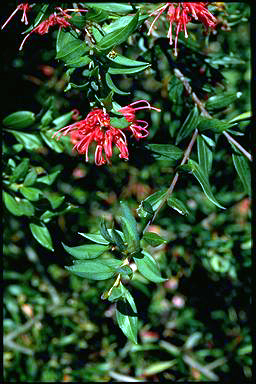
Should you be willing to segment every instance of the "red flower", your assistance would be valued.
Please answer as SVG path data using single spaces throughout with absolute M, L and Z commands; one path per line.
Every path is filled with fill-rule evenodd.
M 59 26 L 59 29 L 67 27 L 72 26 L 66 19 L 71 19 L 69 18 L 73 17 L 66 12 L 72 11 L 81 12 L 86 12 L 89 10 L 79 9 L 69 9 L 63 10 L 59 7 L 55 7 L 61 12 L 59 14 L 53 13 L 55 14 L 50 15 L 48 19 L 47 19 L 42 22 L 36 27 L 25 37 L 20 46 L 19 50 L 22 50 L 23 46 L 25 42 L 32 33 L 37 33 L 41 35 L 48 33 L 50 27 L 57 25 Z
M 157 111 L 160 112 L 160 109 L 150 106 L 149 102 L 146 100 L 139 100 L 137 101 L 132 103 L 127 106 L 121 108 L 118 112 L 122 113 L 128 122 L 132 123 L 127 129 L 131 130 L 132 133 L 134 137 L 138 140 L 138 139 L 147 137 L 149 134 L 148 129 L 147 131 L 148 124 L 146 121 L 140 120 L 136 120 L 135 113 L 136 111 L 144 109 L 152 109 Z M 146 103 L 146 105 L 134 108 L 133 106 L 140 103 Z
M 23 10 L 23 14 L 21 20 L 21 22 L 24 22 L 27 26 L 28 22 L 27 16 L 26 12 L 30 10 L 33 7 L 26 3 L 20 3 L 16 8 L 6 21 L 1 28 L 2 29 L 6 26 L 16 13 L 17 11 L 22 10 Z
M 80 154 L 85 154 L 87 162 L 89 160 L 88 153 L 90 145 L 94 142 L 97 144 L 95 152 L 95 161 L 96 165 L 101 165 L 107 163 L 111 164 L 112 150 L 112 146 L 115 145 L 120 151 L 119 157 L 128 160 L 129 158 L 129 154 L 127 146 L 127 140 L 123 130 L 113 127 L 110 122 L 110 115 L 101 109 L 95 108 L 87 115 L 85 119 L 63 128 L 56 132 L 52 137 L 58 136 L 57 140 L 62 136 L 69 134 L 71 142 L 74 146 L 72 150 L 76 150 Z M 146 121 L 136 120 L 135 114 L 137 110 L 148 109 L 159 111 L 161 110 L 151 106 L 147 100 L 139 100 L 124 107 L 119 110 L 130 124 L 125 130 L 130 130 L 135 138 L 138 139 L 146 137 L 149 133 L 147 130 L 148 124 Z M 139 103 L 146 103 L 146 105 L 134 108 L 133 106 Z
M 189 37 L 188 36 L 186 26 L 192 19 L 201 21 L 207 28 L 215 28 L 217 20 L 207 9 L 207 3 L 199 2 L 185 2 L 181 3 L 167 3 L 150 14 L 150 15 L 156 15 L 156 16 L 151 25 L 148 33 L 149 35 L 152 31 L 155 23 L 168 7 L 167 15 L 170 25 L 167 36 L 170 40 L 170 45 L 174 44 L 173 43 L 172 38 L 172 26 L 174 22 L 176 25 L 175 33 L 176 31 L 175 44 L 174 55 L 177 56 L 177 48 L 178 34 L 184 29 L 185 38 Z
M 95 161 L 96 165 L 102 165 L 106 163 L 111 163 L 112 151 L 112 144 L 116 145 L 120 152 L 119 158 L 128 159 L 129 154 L 128 151 L 126 137 L 122 131 L 110 125 L 110 117 L 107 113 L 100 109 L 96 108 L 89 113 L 85 119 L 63 128 L 56 132 L 53 136 L 54 137 L 60 133 L 60 136 L 70 134 L 72 144 L 74 144 L 73 150 L 75 150 L 80 154 L 86 154 L 86 161 L 89 161 L 88 154 L 89 147 L 94 141 L 97 144 L 95 152 Z

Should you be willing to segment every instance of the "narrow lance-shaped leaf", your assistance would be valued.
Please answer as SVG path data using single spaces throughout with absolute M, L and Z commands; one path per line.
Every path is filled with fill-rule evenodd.
M 127 338 L 133 342 L 137 344 L 138 321 L 137 313 L 137 309 L 133 298 L 129 291 L 120 283 L 121 288 L 122 292 L 122 299 L 117 302 L 116 311 L 116 316 L 118 325 Z
M 118 75 L 125 74 L 131 74 L 139 72 L 144 70 L 150 66 L 150 64 L 145 64 L 144 66 L 132 67 L 126 67 L 122 68 L 110 67 L 108 71 L 109 74 L 120 74 Z
M 106 82 L 109 88 L 113 91 L 118 94 L 125 95 L 130 94 L 130 92 L 125 92 L 116 87 L 116 85 L 114 84 L 112 79 L 109 73 L 107 72 L 105 76 Z
M 167 201 L 167 204 L 172 208 L 178 212 L 183 215 L 188 215 L 189 213 L 189 211 L 185 204 L 180 200 L 171 196 L 170 196 Z
M 172 161 L 170 161 L 170 165 L 175 165 L 179 159 L 180 160 L 183 156 L 183 151 L 179 148 L 176 146 L 169 144 L 148 144 L 150 145 L 145 146 L 158 155 L 161 155 L 156 159 L 161 160 L 166 160 L 168 159 Z
M 218 95 L 213 96 L 208 99 L 205 105 L 206 109 L 210 111 L 215 110 L 222 109 L 228 106 L 240 97 L 243 94 L 240 92 L 235 92 L 231 91 L 233 92 L 225 92 Z
M 137 229 L 137 225 L 136 221 L 126 203 L 124 202 L 120 202 L 121 208 L 121 218 L 120 216 L 123 232 L 124 232 L 125 240 L 127 241 L 128 245 L 128 251 L 132 253 L 135 252 L 139 251 L 140 247 L 140 242 L 139 235 Z
M 217 206 L 223 209 L 225 209 L 225 207 L 221 206 L 213 195 L 209 181 L 207 177 L 204 173 L 199 164 L 194 161 L 190 159 L 189 159 L 188 163 L 179 167 L 178 169 L 182 171 L 182 170 L 186 172 L 192 173 L 196 178 L 202 187 L 203 190 L 208 199 Z
M 232 157 L 234 165 L 239 176 L 241 180 L 245 190 L 248 195 L 251 196 L 251 175 L 250 166 L 248 161 L 244 156 L 240 155 L 236 155 L 232 154 Z
M 194 106 L 194 107 L 191 111 L 187 117 L 185 121 L 179 130 L 177 135 L 175 144 L 177 144 L 183 139 L 189 136 L 197 127 L 199 119 L 199 116 L 197 106 Z
M 150 64 L 145 62 L 134 60 L 132 60 L 124 56 L 117 53 L 111 51 L 107 56 L 108 60 L 122 67 L 124 66 L 127 67 L 136 67 L 148 65 Z
M 143 218 L 147 218 L 152 217 L 152 215 L 162 202 L 163 198 L 164 200 L 166 196 L 167 189 L 166 189 L 155 192 L 154 194 L 153 194 L 147 197 L 140 205 L 137 210 L 139 217 Z
M 198 136 L 197 139 L 197 149 L 199 164 L 206 176 L 207 175 L 208 176 L 211 170 L 212 162 L 213 157 L 212 152 L 208 145 L 206 143 L 204 139 L 200 136 Z
M 30 229 L 35 239 L 44 247 L 52 251 L 54 250 L 53 248 L 51 236 L 46 226 L 42 224 L 38 225 L 33 223 L 30 223 Z

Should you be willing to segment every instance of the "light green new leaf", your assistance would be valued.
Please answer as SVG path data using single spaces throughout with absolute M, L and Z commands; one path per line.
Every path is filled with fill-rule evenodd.
M 107 34 L 101 39 L 97 45 L 98 50 L 109 50 L 113 47 L 122 43 L 126 41 L 130 35 L 134 32 L 137 27 L 139 18 L 139 12 L 136 13 L 136 14 L 128 24 L 124 27 Z
M 120 266 L 122 262 L 121 260 L 113 259 L 106 259 L 102 260 L 95 260 L 81 261 L 77 262 L 72 266 L 66 266 L 65 268 L 76 275 L 82 277 L 93 280 L 105 280 L 110 278 L 117 274 L 116 268 Z
M 220 208 L 224 209 L 226 208 L 221 205 L 220 205 L 214 196 L 212 192 L 210 184 L 208 178 L 203 171 L 199 164 L 194 161 L 190 159 L 189 159 L 188 163 L 179 167 L 180 170 L 183 170 L 193 174 L 196 178 L 202 187 L 203 190 L 208 199 L 213 203 Z
M 37 178 L 37 174 L 35 169 L 33 167 L 27 174 L 24 180 L 24 181 L 23 185 L 26 186 L 30 186 L 34 184 L 36 182 Z
M 70 247 L 62 243 L 63 246 L 66 251 L 71 255 L 77 259 L 83 260 L 88 259 L 94 259 L 98 257 L 104 253 L 106 251 L 110 249 L 110 247 L 105 245 L 96 244 L 88 245 L 84 245 L 72 247 Z
M 44 224 L 39 225 L 32 223 L 30 223 L 30 229 L 35 239 L 44 247 L 52 251 L 54 251 L 54 248 L 53 248 L 51 236 L 46 226 L 42 225 Z
M 250 166 L 248 161 L 244 156 L 240 155 L 236 155 L 232 154 L 232 157 L 234 165 L 239 176 L 241 180 L 245 190 L 248 195 L 251 196 L 251 175 Z
M 148 253 L 145 251 L 140 252 L 142 253 L 143 257 L 141 258 L 133 257 L 134 260 L 137 266 L 140 273 L 149 280 L 156 283 L 160 283 L 166 281 L 167 279 L 161 277 L 161 274 L 156 262 L 152 256 Z
M 172 208 L 178 212 L 183 215 L 188 215 L 189 213 L 189 211 L 185 204 L 180 200 L 176 198 L 172 197 L 169 197 L 167 201 L 167 204 Z
M 187 117 L 185 121 L 179 130 L 177 135 L 175 144 L 177 145 L 181 140 L 189 136 L 197 127 L 199 119 L 199 116 L 197 106 L 194 106 L 194 107 L 191 111 Z

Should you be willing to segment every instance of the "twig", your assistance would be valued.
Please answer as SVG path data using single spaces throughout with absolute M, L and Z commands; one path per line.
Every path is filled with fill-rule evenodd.
M 118 381 L 129 382 L 141 382 L 146 380 L 142 380 L 134 378 L 133 377 L 121 374 L 118 373 L 113 371 L 110 371 L 109 374 L 109 376 Z
M 252 161 L 252 157 L 250 153 L 243 148 L 231 135 L 225 131 L 222 133 L 225 135 L 229 142 L 230 142 L 234 145 L 247 157 L 249 161 Z
M 6 339 L 4 336 L 3 343 L 5 347 L 6 347 L 17 351 L 28 355 L 33 355 L 34 351 L 28 348 L 22 346 L 18 344 L 11 340 L 6 340 Z
M 36 322 L 41 320 L 43 316 L 42 315 L 41 313 L 34 318 L 30 320 L 26 323 L 17 328 L 15 331 L 11 332 L 6 336 L 5 337 L 5 341 L 8 342 L 15 338 L 21 334 L 24 333 L 32 327 Z
M 209 379 L 213 381 L 218 381 L 219 379 L 219 377 L 207 368 L 199 363 L 189 356 L 188 355 L 184 355 L 183 358 L 184 362 L 193 368 L 197 369 L 199 371 Z

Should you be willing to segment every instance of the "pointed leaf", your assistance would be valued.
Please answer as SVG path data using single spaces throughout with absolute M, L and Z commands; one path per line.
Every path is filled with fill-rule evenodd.
M 190 159 L 189 159 L 188 163 L 179 167 L 180 170 L 184 169 L 183 170 L 193 174 L 199 182 L 202 187 L 203 190 L 208 199 L 217 206 L 223 209 L 225 209 L 225 207 L 221 206 L 216 199 L 213 194 L 211 188 L 209 181 L 207 177 L 204 173 L 199 164 L 194 161 Z
M 138 23 L 139 16 L 139 12 L 136 13 L 136 14 L 128 24 L 124 27 L 114 31 L 104 36 L 97 45 L 98 50 L 108 50 L 112 48 L 112 47 L 120 44 L 126 41 L 130 35 L 134 32 L 137 27 Z
M 156 283 L 160 283 L 166 281 L 167 279 L 161 277 L 161 274 L 156 262 L 152 256 L 148 253 L 146 251 L 142 251 L 142 258 L 133 257 L 134 260 L 137 266 L 140 273 L 149 280 Z
M 39 225 L 32 223 L 30 223 L 30 229 L 35 239 L 44 247 L 52 251 L 54 251 L 54 248 L 53 248 L 51 236 L 46 226 L 42 225 L 44 224 Z
M 131 253 L 139 251 L 140 247 L 140 242 L 139 235 L 137 229 L 137 225 L 136 221 L 126 203 L 121 201 L 120 203 L 121 207 L 121 218 L 120 216 L 122 228 L 124 233 L 125 239 L 128 244 L 127 250 Z
M 123 129 L 128 127 L 131 123 L 128 122 L 125 117 L 119 117 L 121 118 L 116 117 L 112 117 L 111 116 L 110 121 L 111 126 L 112 126 L 118 129 Z
M 137 312 L 136 306 L 133 298 L 129 291 L 120 284 L 122 289 L 123 293 L 124 300 L 118 300 L 116 308 L 116 314 L 117 322 L 120 328 L 127 338 L 133 342 L 137 344 L 138 321 Z
M 209 147 L 206 142 L 202 137 L 198 136 L 197 139 L 197 149 L 199 164 L 206 176 L 209 177 L 209 174 L 211 170 L 213 157 L 211 149 Z
M 251 196 L 251 175 L 250 166 L 248 161 L 244 156 L 240 155 L 236 155 L 232 154 L 232 157 L 234 165 L 239 176 L 241 180 L 245 190 L 248 195 Z
M 130 92 L 126 92 L 122 91 L 116 87 L 116 86 L 113 82 L 111 77 L 109 73 L 107 72 L 105 76 L 106 82 L 109 88 L 113 91 L 118 94 L 125 95 L 130 94 Z
M 93 260 L 83 261 L 79 260 L 79 262 L 72 266 L 66 266 L 65 268 L 76 275 L 82 277 L 89 279 L 96 280 L 105 280 L 110 278 L 117 274 L 116 269 L 121 265 L 122 261 L 115 259 L 105 259 L 103 260 Z
M 32 125 L 35 121 L 35 115 L 33 112 L 27 111 L 19 111 L 13 113 L 9 115 L 3 119 L 3 125 L 9 128 L 16 129 L 23 129 L 28 127 Z
M 175 144 L 177 145 L 181 140 L 191 135 L 191 134 L 197 127 L 199 119 L 198 109 L 197 106 L 194 106 L 194 107 L 191 111 L 187 117 L 185 121 L 179 130 L 177 135 Z
M 210 111 L 226 108 L 227 107 L 243 94 L 240 92 L 233 92 L 228 91 L 230 92 L 225 92 L 218 95 L 213 96 L 209 98 L 205 104 L 206 109 Z
M 20 191 L 24 197 L 31 201 L 35 201 L 39 200 L 40 195 L 42 194 L 41 190 L 37 189 L 37 188 L 22 186 L 20 189 Z
M 52 137 L 52 133 L 48 132 L 40 132 L 40 134 L 45 143 L 52 149 L 56 152 L 58 153 L 62 153 L 64 149 L 63 143 L 59 141 L 54 140 Z
M 149 244 L 154 247 L 156 247 L 164 243 L 166 243 L 166 240 L 162 238 L 162 237 L 157 234 L 153 232 L 146 232 L 143 237 L 143 240 L 147 242 Z
M 36 182 L 37 176 L 36 170 L 33 167 L 28 173 L 25 178 L 24 181 L 23 185 L 26 186 L 30 186 L 34 184 Z
M 83 3 L 89 8 L 96 8 L 104 10 L 111 13 L 123 14 L 124 13 L 130 13 L 133 11 L 133 7 L 131 5 L 120 3 L 102 3 L 98 2 L 100 3 Z
M 15 182 L 20 179 L 23 179 L 25 175 L 26 175 L 29 168 L 29 159 L 25 158 L 17 167 L 15 167 L 13 172 L 10 178 L 10 182 Z
M 182 201 L 178 199 L 173 197 L 169 197 L 167 201 L 167 204 L 172 208 L 179 212 L 180 214 L 184 215 L 188 215 L 189 213 L 189 212 L 186 206 Z
M 108 71 L 109 74 L 120 74 L 118 75 L 125 74 L 131 74 L 139 72 L 144 70 L 150 66 L 150 64 L 145 64 L 147 65 L 137 67 L 133 67 L 119 68 L 110 67 Z
M 23 144 L 26 149 L 33 151 L 38 150 L 38 149 L 43 147 L 43 145 L 41 141 L 37 135 L 33 134 L 20 132 L 13 131 L 11 132 L 19 142 Z
M 132 60 L 120 54 L 111 51 L 107 56 L 107 57 L 111 62 L 121 66 L 122 67 L 137 67 L 141 66 L 150 65 L 150 63 L 134 60 Z
M 40 182 L 45 184 L 50 185 L 54 182 L 56 178 L 61 171 L 62 170 L 58 170 L 56 171 L 51 173 L 45 176 L 39 177 L 37 180 L 37 182 Z
M 230 128 L 233 124 L 229 122 L 225 121 L 222 121 L 218 119 L 212 118 L 208 118 L 200 116 L 197 128 L 198 128 L 199 132 L 203 132 L 208 130 L 215 133 L 221 133 L 226 130 Z
M 172 160 L 171 163 L 171 165 L 176 164 L 178 160 L 180 160 L 183 156 L 183 151 L 177 147 L 173 145 L 169 144 L 150 144 L 146 146 L 148 148 L 155 153 L 161 155 L 157 160 L 168 160 L 166 159 Z
M 108 242 L 113 243 L 113 240 L 106 226 L 106 223 L 104 218 L 102 218 L 100 224 L 100 232 L 101 234 Z
M 6 208 L 13 214 L 17 216 L 23 216 L 21 215 L 29 216 L 33 216 L 34 214 L 34 206 L 28 201 L 24 199 L 16 199 L 6 192 L 3 192 L 3 198 Z
M 83 260 L 86 259 L 94 259 L 100 256 L 101 255 L 106 251 L 110 249 L 110 247 L 105 245 L 96 244 L 88 245 L 84 245 L 80 246 L 70 247 L 62 243 L 63 246 L 66 251 L 71 255 L 77 259 Z
M 162 202 L 163 198 L 164 200 L 166 196 L 167 189 L 163 189 L 163 190 L 158 191 L 147 197 L 140 205 L 137 210 L 138 216 L 144 218 L 149 218 L 151 215 L 152 217 L 152 212 L 156 211 L 156 210 Z
M 132 20 L 133 16 L 134 15 L 129 15 L 121 17 L 109 24 L 104 26 L 103 28 L 106 33 L 109 33 L 119 29 L 126 25 Z M 146 15 L 140 15 L 139 17 L 138 26 L 139 26 L 150 16 Z

